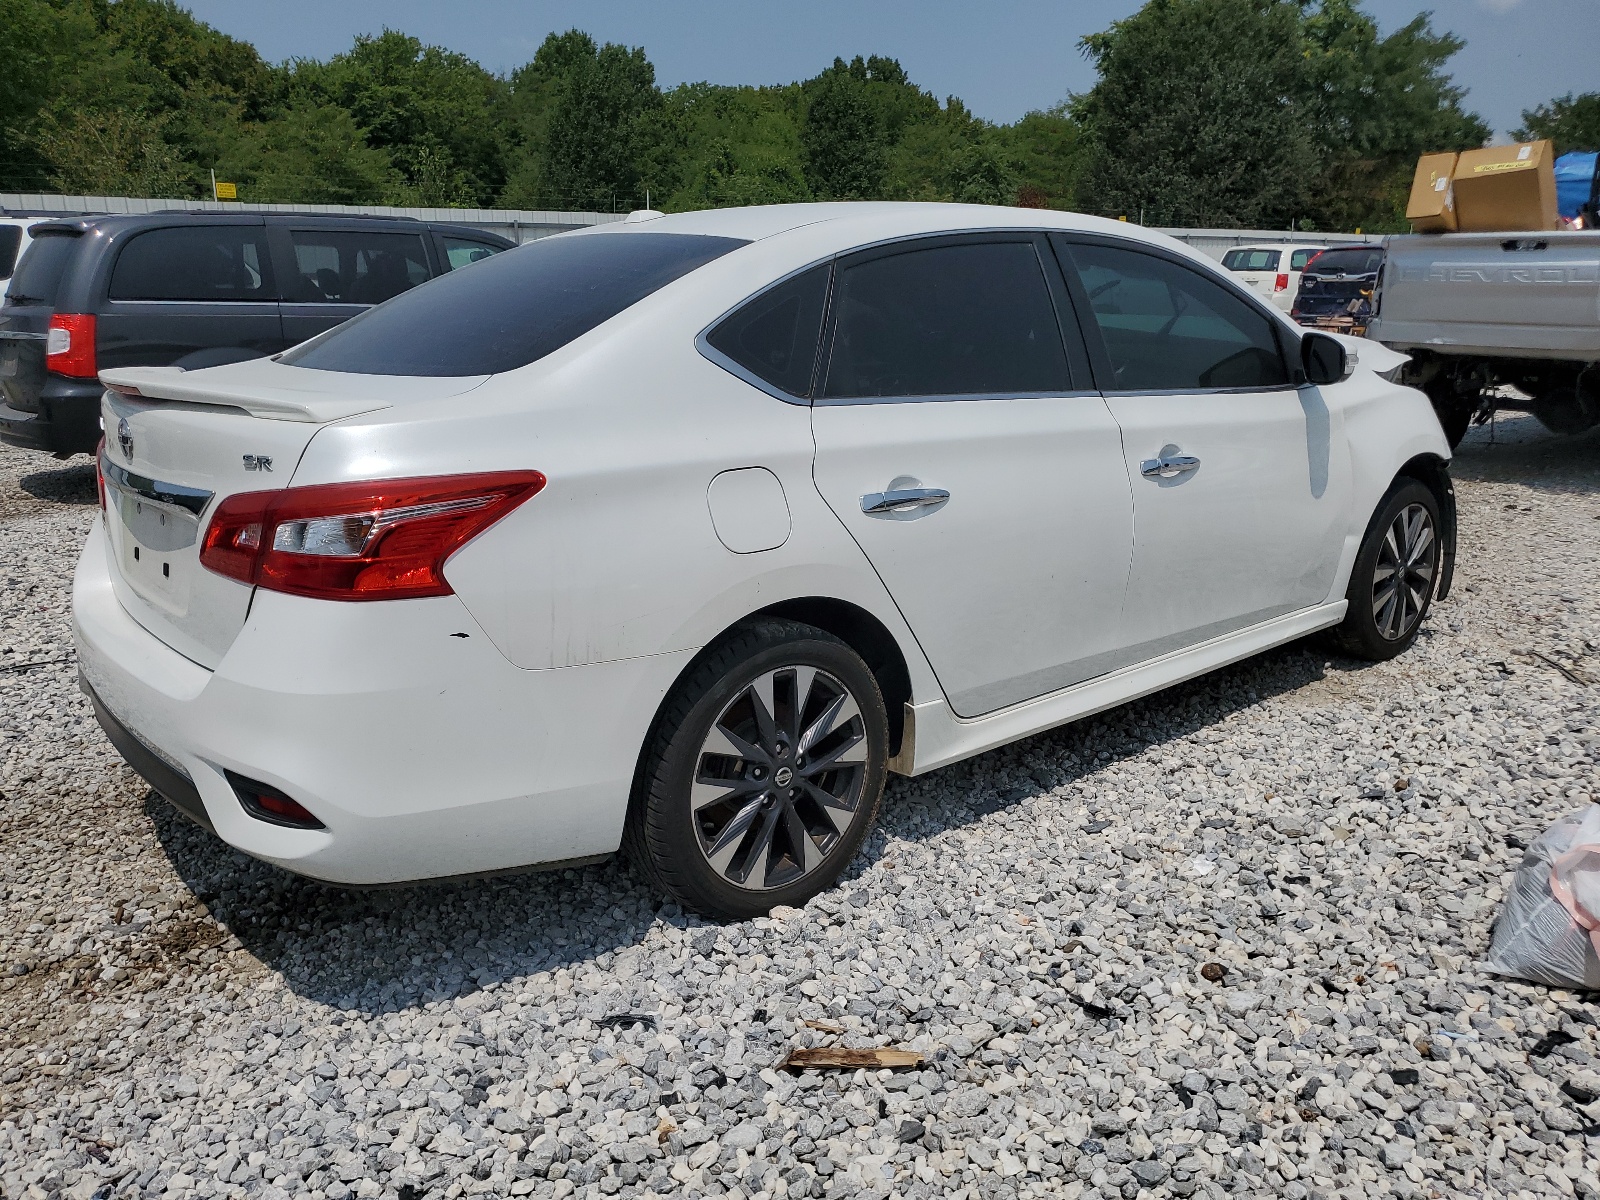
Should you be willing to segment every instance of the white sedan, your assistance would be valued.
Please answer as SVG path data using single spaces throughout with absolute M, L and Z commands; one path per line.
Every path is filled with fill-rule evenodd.
M 84 687 L 112 741 L 155 789 L 241 851 L 328 882 L 370 885 L 594 860 L 625 847 L 660 888 L 703 913 L 738 917 L 801 902 L 836 879 L 872 825 L 888 771 L 917 775 L 1324 629 L 1354 654 L 1383 659 L 1405 650 L 1450 575 L 1455 532 L 1447 446 L 1427 399 L 1380 376 L 1404 360 L 1379 346 L 1302 331 L 1180 243 L 1123 223 L 1029 209 L 854 203 L 654 215 L 537 242 L 430 282 L 275 358 L 202 370 L 126 369 L 104 372 L 103 506 L 76 570 L 73 613 Z

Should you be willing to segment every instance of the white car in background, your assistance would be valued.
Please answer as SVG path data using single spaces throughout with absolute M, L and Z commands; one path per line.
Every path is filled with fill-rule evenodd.
M 1402 360 L 1381 346 L 1301 330 L 1179 242 L 1126 224 L 1039 209 L 840 203 L 653 215 L 541 240 L 417 287 L 277 357 L 194 371 L 135 367 L 104 372 L 103 505 L 77 568 L 72 605 L 82 681 L 113 744 L 157 790 L 243 852 L 326 881 L 367 885 L 597 859 L 625 844 L 649 878 L 689 907 L 734 918 L 802 902 L 835 879 L 868 834 L 889 770 L 913 776 L 1126 701 L 1322 629 L 1375 660 L 1403 652 L 1450 578 L 1455 523 L 1446 444 L 1426 398 L 1379 375 Z
M 1264 244 L 1238 247 L 1227 251 L 1222 258 L 1224 268 L 1235 273 L 1241 282 L 1285 312 L 1290 310 L 1299 287 L 1300 276 L 1307 262 L 1327 248 L 1323 245 Z
M 0 298 L 8 290 L 10 280 L 23 253 L 31 242 L 27 229 L 38 222 L 40 218 L 23 218 L 0 216 Z

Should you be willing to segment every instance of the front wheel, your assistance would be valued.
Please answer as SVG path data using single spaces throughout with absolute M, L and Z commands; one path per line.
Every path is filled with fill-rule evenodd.
M 1414 641 L 1431 604 L 1439 572 L 1441 544 L 1439 507 L 1433 493 L 1420 482 L 1404 478 L 1393 486 L 1380 505 L 1358 552 L 1347 591 L 1348 608 L 1344 621 L 1333 632 L 1337 647 L 1350 655 L 1374 661 L 1388 660 L 1405 651 Z
M 691 671 L 669 698 L 646 751 L 624 835 L 630 857 L 656 885 L 686 907 L 720 919 L 743 919 L 763 914 L 778 905 L 799 906 L 833 883 L 861 845 L 877 814 L 885 782 L 888 754 L 888 725 L 884 701 L 871 670 L 845 642 L 819 629 L 789 620 L 755 620 L 732 634 Z

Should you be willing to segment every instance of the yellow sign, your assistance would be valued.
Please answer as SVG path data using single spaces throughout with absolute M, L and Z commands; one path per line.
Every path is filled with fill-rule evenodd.
M 216 200 L 238 200 L 237 184 L 231 182 L 225 182 L 217 181 L 215 185 Z

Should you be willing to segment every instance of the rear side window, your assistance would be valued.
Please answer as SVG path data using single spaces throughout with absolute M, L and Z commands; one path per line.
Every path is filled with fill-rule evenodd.
M 182 226 L 147 231 L 131 238 L 117 257 L 108 293 L 111 300 L 216 301 L 275 301 L 264 229 L 259 226 Z
M 487 258 L 506 248 L 452 236 L 442 235 L 441 240 L 445 248 L 447 269 L 453 270 Z
M 1075 263 L 1114 370 L 1113 391 L 1199 391 L 1287 386 L 1290 379 L 1269 318 L 1219 282 L 1191 268 L 1137 250 L 1063 242 Z
M 1316 249 L 1300 249 L 1292 252 L 1289 270 L 1295 271 L 1303 271 L 1307 263 L 1323 251 Z
M 834 305 L 837 316 L 823 396 L 828 399 L 986 395 L 1027 395 L 1070 391 L 1070 374 L 1046 279 L 1032 241 L 935 246 L 844 264 L 837 270 Z
M 826 263 L 785 281 L 752 299 L 717 325 L 706 337 L 708 344 L 743 369 L 793 398 L 809 397 L 826 296 L 830 269 Z
M 15 269 L 21 242 L 21 226 L 0 226 L 0 280 L 8 279 Z
M 55 233 L 45 232 L 35 237 L 21 257 L 6 294 L 6 304 L 51 307 L 55 305 L 60 284 L 79 239 L 75 233 Z
M 1277 272 L 1281 252 L 1274 249 L 1248 248 L 1240 248 L 1228 252 L 1222 260 L 1225 268 L 1234 271 L 1246 271 Z
M 598 233 L 548 237 L 476 264 L 471 271 L 454 271 L 355 318 L 281 356 L 280 361 L 314 369 L 364 374 L 418 376 L 472 376 L 510 371 L 544 357 L 680 277 L 746 243 L 740 239 L 667 233 Z
M 291 301 L 376 305 L 431 278 L 421 234 L 378 233 L 357 231 L 294 231 L 291 235 L 297 273 L 287 296 Z

